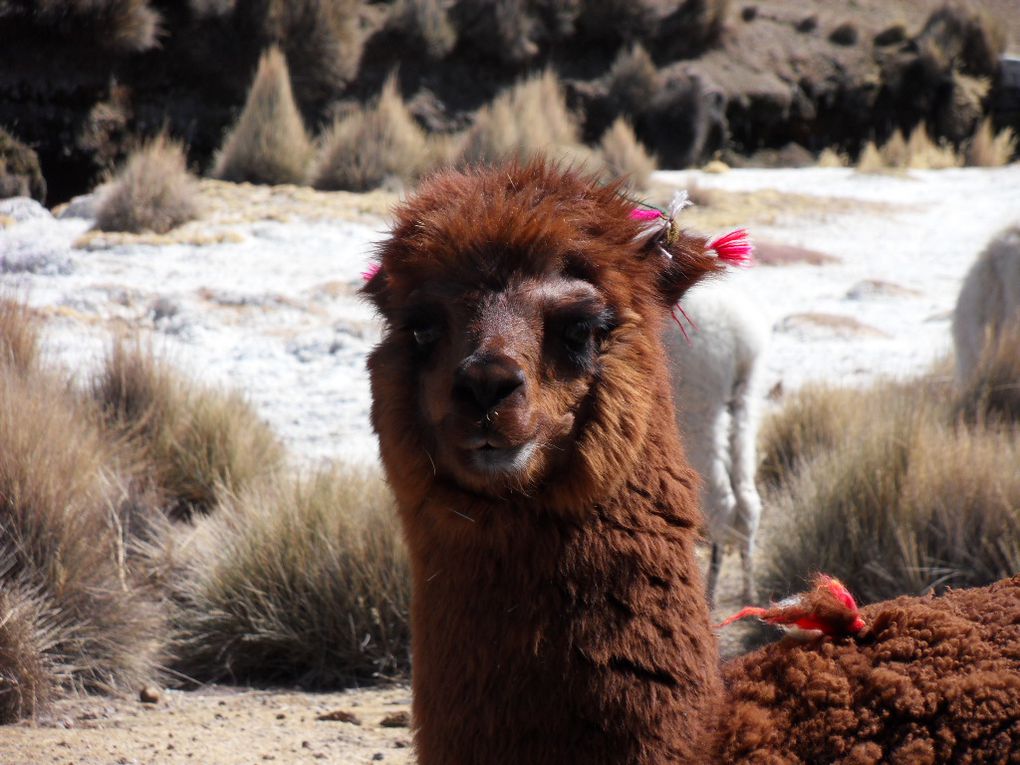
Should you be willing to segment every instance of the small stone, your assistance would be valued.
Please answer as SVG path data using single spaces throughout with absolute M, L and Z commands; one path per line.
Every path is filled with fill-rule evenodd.
M 157 704 L 161 699 L 161 694 L 159 688 L 150 685 L 144 687 L 140 690 L 139 697 L 140 702 L 146 704 Z
M 371 759 L 374 761 L 381 761 L 385 758 L 384 757 L 383 753 L 380 752 L 374 753 Z
M 284 713 L 280 713 L 276 714 L 276 720 L 281 720 L 286 719 L 286 714 Z

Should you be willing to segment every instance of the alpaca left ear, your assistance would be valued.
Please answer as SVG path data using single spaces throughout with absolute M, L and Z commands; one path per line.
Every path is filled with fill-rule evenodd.
M 706 239 L 684 233 L 674 236 L 672 242 L 665 241 L 665 237 L 658 242 L 648 242 L 652 250 L 648 256 L 656 259 L 659 265 L 658 278 L 658 291 L 665 306 L 670 308 L 677 303 L 690 288 L 707 276 L 722 271 L 724 264 L 711 247 Z
M 391 301 L 390 297 L 389 280 L 379 264 L 372 264 L 362 275 L 364 282 L 360 290 L 361 294 L 365 296 L 373 303 L 383 316 L 387 316 Z

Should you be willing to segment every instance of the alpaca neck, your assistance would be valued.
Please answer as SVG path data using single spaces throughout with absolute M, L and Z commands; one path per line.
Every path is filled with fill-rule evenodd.
M 659 763 L 700 760 L 719 690 L 717 655 L 694 553 L 697 519 L 690 471 L 662 464 L 662 454 L 677 454 L 660 443 L 625 485 L 577 522 L 566 522 L 534 501 L 507 502 L 483 508 L 466 504 L 459 536 L 450 534 L 451 508 L 427 501 L 415 515 L 416 533 L 409 534 L 414 560 L 413 646 L 415 706 L 419 760 L 423 765 L 471 763 Z

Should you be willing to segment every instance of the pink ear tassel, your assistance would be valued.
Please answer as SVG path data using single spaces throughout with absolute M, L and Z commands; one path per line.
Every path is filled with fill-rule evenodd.
M 631 219 L 645 222 L 659 219 L 664 217 L 662 213 L 655 209 L 651 209 L 633 208 L 629 216 Z
M 363 281 L 368 282 L 381 270 L 381 263 L 371 263 L 361 275 Z
M 749 266 L 753 264 L 753 245 L 746 229 L 740 228 L 714 240 L 708 245 L 708 249 L 713 250 L 721 260 L 736 266 Z

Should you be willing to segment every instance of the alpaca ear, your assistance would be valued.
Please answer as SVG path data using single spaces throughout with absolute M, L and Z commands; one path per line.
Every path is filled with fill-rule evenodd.
M 658 291 L 664 305 L 669 308 L 676 304 L 690 288 L 707 276 L 722 271 L 725 266 L 706 239 L 680 232 L 670 243 L 665 238 L 647 243 L 651 250 L 649 257 L 654 258 L 659 265 L 658 276 Z
M 375 306 L 383 316 L 389 315 L 389 309 L 391 305 L 391 291 L 387 275 L 377 263 L 367 269 L 362 275 L 364 282 L 359 293 L 368 298 Z

